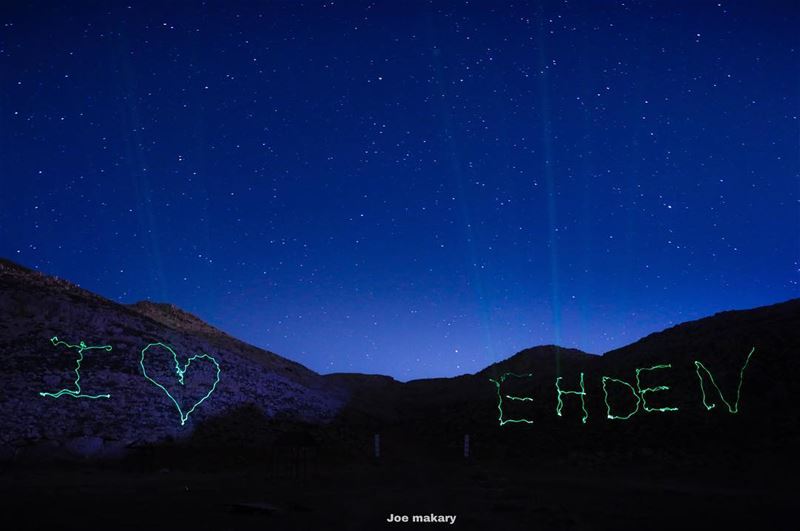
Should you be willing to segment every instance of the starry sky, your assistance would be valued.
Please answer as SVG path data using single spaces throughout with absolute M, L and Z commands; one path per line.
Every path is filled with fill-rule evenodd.
M 320 372 L 386 373 L 401 380 L 472 373 L 530 346 L 554 343 L 599 354 L 678 323 L 720 311 L 775 303 L 800 295 L 800 7 L 796 2 L 447 2 L 76 2 L 2 3 L 0 15 L 0 255 L 126 304 L 145 299 L 173 303 L 247 342 L 273 351 Z

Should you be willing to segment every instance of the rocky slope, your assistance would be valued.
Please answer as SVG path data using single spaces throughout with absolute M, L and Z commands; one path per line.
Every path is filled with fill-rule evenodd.
M 3 383 L 0 387 L 0 444 L 6 453 L 30 445 L 69 449 L 89 454 L 113 453 L 127 446 L 191 437 L 197 427 L 221 418 L 236 418 L 237 412 L 246 411 L 237 429 L 246 434 L 253 418 L 272 419 L 286 418 L 301 422 L 326 423 L 335 417 L 347 398 L 339 388 L 301 365 L 239 341 L 171 305 L 142 302 L 127 307 L 91 293 L 67 281 L 47 276 L 5 260 L 0 261 L 0 351 L 3 357 Z M 111 346 L 111 351 L 100 349 L 84 350 L 80 373 L 81 393 L 89 395 L 111 394 L 110 398 L 76 398 L 65 392 L 59 397 L 39 395 L 75 389 L 75 368 L 79 350 L 50 343 L 53 336 L 70 345 Z M 214 365 L 207 359 L 196 359 L 187 367 L 182 385 L 174 363 L 182 367 L 191 356 L 203 353 L 212 356 L 220 367 L 219 381 L 214 389 Z M 145 364 L 148 372 L 164 389 L 145 379 L 140 362 L 142 351 L 148 344 L 160 342 L 171 347 L 177 355 L 174 361 L 166 347 L 155 346 L 148 349 Z M 181 413 L 166 393 L 173 395 L 184 413 L 213 388 L 213 393 L 189 415 L 181 426 Z

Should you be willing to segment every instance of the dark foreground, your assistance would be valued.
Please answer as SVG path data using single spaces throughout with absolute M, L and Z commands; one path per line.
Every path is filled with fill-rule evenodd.
M 643 466 L 636 470 L 602 462 L 587 462 L 576 456 L 549 463 L 532 460 L 362 460 L 313 460 L 276 467 L 275 461 L 247 458 L 235 463 L 211 452 L 200 456 L 174 456 L 171 468 L 167 459 L 108 463 L 6 464 L 0 483 L 0 494 L 6 506 L 5 517 L 19 516 L 19 525 L 13 529 L 237 530 L 241 529 L 314 531 L 333 529 L 366 530 L 393 528 L 517 530 L 550 529 L 752 529 L 787 528 L 797 492 L 780 469 L 754 471 L 743 462 L 740 467 L 678 467 L 672 470 Z M 386 523 L 387 516 L 432 514 L 457 516 L 455 524 L 433 523 Z

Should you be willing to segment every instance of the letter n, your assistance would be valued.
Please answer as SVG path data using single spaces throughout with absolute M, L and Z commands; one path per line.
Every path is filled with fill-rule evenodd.
M 695 361 L 696 372 L 700 381 L 700 388 L 702 396 L 703 405 L 709 410 L 713 409 L 717 405 L 709 400 L 704 383 L 704 379 L 701 370 L 705 373 L 712 386 L 716 391 L 723 403 L 727 406 L 729 413 L 734 414 L 738 413 L 739 402 L 740 398 L 744 372 L 748 365 L 755 348 L 753 347 L 748 355 L 740 372 L 738 386 L 736 392 L 736 399 L 732 406 L 725 398 L 722 392 L 710 371 L 699 361 Z

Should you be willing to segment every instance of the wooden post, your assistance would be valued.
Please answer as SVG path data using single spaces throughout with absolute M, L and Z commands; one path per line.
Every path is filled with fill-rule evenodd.
M 470 452 L 470 445 L 469 447 L 470 441 L 469 434 L 465 434 L 464 437 L 464 457 L 468 459 Z
M 380 434 L 374 434 L 374 457 L 379 459 L 380 455 Z

